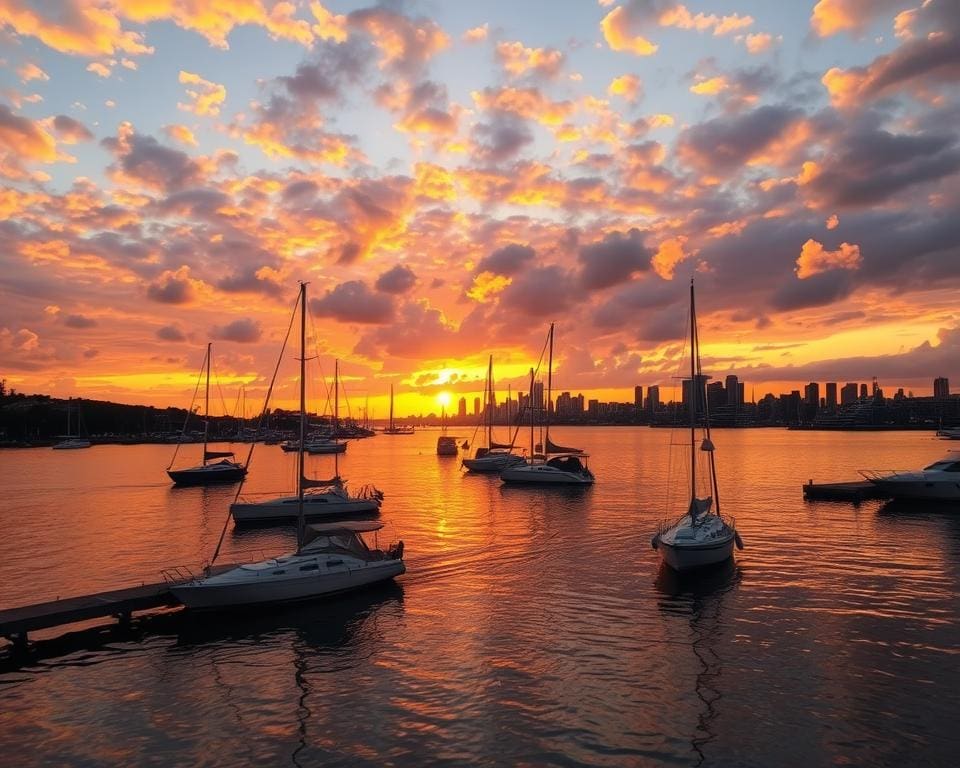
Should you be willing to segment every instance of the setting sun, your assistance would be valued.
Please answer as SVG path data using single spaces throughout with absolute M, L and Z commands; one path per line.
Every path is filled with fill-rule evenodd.
M 437 395 L 437 402 L 445 408 L 449 406 L 451 402 L 451 396 L 449 392 L 442 392 Z

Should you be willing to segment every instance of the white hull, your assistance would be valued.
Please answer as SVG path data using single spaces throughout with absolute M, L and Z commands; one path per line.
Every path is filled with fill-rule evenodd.
M 525 464 L 520 466 L 510 467 L 501 472 L 500 478 L 503 482 L 520 484 L 575 485 L 588 485 L 594 483 L 594 477 L 588 470 L 581 472 L 572 472 L 560 469 L 544 464 Z
M 306 496 L 304 500 L 304 517 L 308 520 L 342 517 L 359 514 L 374 514 L 379 512 L 380 504 L 374 499 L 344 499 L 334 495 L 322 494 L 315 497 Z M 298 514 L 297 497 L 286 497 L 260 503 L 238 502 L 231 505 L 230 511 L 234 521 L 240 523 L 296 521 Z
M 232 608 L 244 606 L 319 598 L 361 588 L 403 574 L 406 569 L 402 560 L 387 560 L 364 563 L 344 556 L 340 565 L 324 566 L 304 574 L 296 569 L 299 565 L 276 562 L 274 567 L 248 579 L 218 582 L 215 578 L 171 587 L 171 593 L 188 608 L 199 609 Z M 281 575 L 274 576 L 275 571 L 287 571 Z M 241 568 L 223 575 L 228 576 Z
M 704 546 L 690 547 L 686 546 L 680 547 L 659 541 L 657 548 L 663 561 L 676 571 L 681 572 L 718 564 L 724 562 L 733 556 L 734 539 L 731 535 L 728 541 Z
M 59 450 L 78 449 L 88 448 L 92 445 L 90 441 L 85 439 L 68 439 L 54 445 L 53 449 Z
M 311 455 L 326 454 L 332 454 L 345 453 L 347 446 L 347 442 L 335 443 L 307 444 L 304 450 Z
M 523 457 L 513 454 L 502 454 L 498 455 L 488 455 L 480 458 L 464 459 L 463 464 L 467 469 L 473 472 L 488 473 L 500 472 L 509 467 L 523 464 L 525 461 Z
M 935 482 L 920 480 L 881 480 L 871 479 L 871 482 L 885 494 L 894 499 L 921 500 L 960 501 L 960 475 L 955 482 L 940 480 Z

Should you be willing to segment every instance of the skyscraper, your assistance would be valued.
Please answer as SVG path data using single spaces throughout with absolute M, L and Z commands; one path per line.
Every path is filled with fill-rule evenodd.
M 838 403 L 837 396 L 837 382 L 828 382 L 825 386 L 825 403 L 827 408 L 836 408 Z
M 847 383 L 840 389 L 840 399 L 841 405 L 847 405 L 856 402 L 857 398 L 857 383 Z
M 743 390 L 736 375 L 732 374 L 726 376 L 725 383 L 726 391 L 727 405 L 737 407 L 743 404 L 742 392 Z
M 539 381 L 534 383 L 533 388 L 533 407 L 539 410 L 544 409 L 544 383 Z
M 866 383 L 862 383 L 860 386 L 860 399 L 867 399 L 869 395 L 868 394 L 868 388 Z
M 934 397 L 938 399 L 945 399 L 949 397 L 949 380 L 945 377 L 938 377 L 934 379 L 933 390 Z
M 465 418 L 467 414 L 467 402 L 465 397 L 461 397 L 458 402 L 458 418 Z
M 642 408 L 643 400 L 643 387 L 640 385 L 636 385 L 634 388 L 634 405 L 638 410 Z
M 647 388 L 646 408 L 648 412 L 652 413 L 658 410 L 659 406 L 659 385 L 654 385 Z
M 815 382 L 811 382 L 805 386 L 805 402 L 815 408 L 819 407 L 820 398 L 819 391 L 819 384 Z
M 480 415 L 481 402 L 481 398 L 475 396 L 474 400 L 474 404 L 473 411 L 475 417 Z M 496 405 L 493 402 L 492 405 Z

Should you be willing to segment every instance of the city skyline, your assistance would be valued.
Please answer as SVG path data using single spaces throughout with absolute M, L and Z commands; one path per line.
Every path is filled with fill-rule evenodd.
M 555 390 L 583 391 L 588 400 L 632 402 L 634 386 L 665 385 L 680 369 L 688 280 L 696 275 L 703 364 L 718 381 L 734 374 L 760 393 L 801 390 L 810 382 L 880 381 L 882 388 L 930 395 L 934 376 L 960 381 L 960 319 L 955 308 L 960 252 L 960 139 L 956 130 L 959 15 L 956 0 L 842 0 L 781 4 L 747 0 L 603 0 L 581 3 L 467 4 L 241 1 L 229 16 L 180 2 L 146 6 L 114 0 L 69 0 L 58 10 L 17 0 L 0 8 L 4 66 L 0 78 L 0 375 L 19 391 L 181 407 L 188 403 L 205 345 L 212 338 L 219 383 L 231 400 L 242 386 L 251 402 L 264 395 L 300 280 L 310 281 L 312 347 L 328 373 L 338 357 L 348 393 L 385 415 L 392 383 L 399 413 L 427 412 L 482 392 L 488 354 L 493 353 L 498 390 L 523 391 L 549 322 L 556 321 Z M 287 407 L 296 400 L 296 375 L 286 365 L 273 404 Z

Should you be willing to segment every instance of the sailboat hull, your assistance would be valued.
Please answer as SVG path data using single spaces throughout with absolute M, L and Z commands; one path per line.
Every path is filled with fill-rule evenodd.
M 304 518 L 309 521 L 358 515 L 370 516 L 379 514 L 380 508 L 379 502 L 372 499 L 352 498 L 344 499 L 337 494 L 325 493 L 307 495 L 304 499 Z M 291 496 L 260 503 L 237 502 L 231 505 L 230 512 L 237 524 L 258 524 L 292 522 L 297 520 L 298 514 L 297 496 Z
M 234 576 L 227 580 L 206 579 L 171 587 L 170 591 L 176 599 L 189 608 L 203 610 L 225 609 L 322 598 L 363 588 L 373 584 L 391 579 L 404 573 L 405 566 L 402 560 L 388 560 L 365 563 L 344 556 L 342 562 L 330 561 L 318 570 L 291 572 L 291 568 L 304 567 L 293 564 L 278 563 L 268 571 L 253 573 L 245 572 L 242 566 L 222 576 Z
M 179 470 L 168 470 L 167 474 L 177 486 L 202 486 L 214 484 L 226 484 L 239 482 L 246 475 L 246 469 L 241 465 L 233 463 L 221 463 Z
M 82 438 L 70 438 L 52 446 L 53 449 L 58 450 L 70 450 L 88 448 L 92 445 L 90 441 Z
M 728 541 L 692 546 L 678 546 L 667 544 L 662 541 L 658 541 L 657 548 L 663 562 L 678 572 L 684 572 L 714 565 L 724 562 L 733 557 L 734 539 L 732 535 Z
M 500 473 L 500 478 L 503 482 L 519 484 L 564 485 L 589 485 L 594 483 L 594 475 L 587 470 L 575 472 L 560 469 L 544 464 L 526 464 L 518 466 L 509 467 Z
M 525 463 L 524 457 L 513 454 L 507 454 L 491 455 L 489 454 L 480 458 L 468 458 L 463 460 L 463 464 L 470 472 L 485 473 L 491 473 L 500 472 L 509 467 L 516 466 Z
M 324 454 L 335 454 L 344 453 L 347 448 L 347 442 L 333 442 L 329 443 L 316 443 L 312 444 L 308 443 L 305 447 L 305 451 L 311 455 Z

